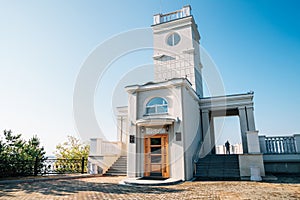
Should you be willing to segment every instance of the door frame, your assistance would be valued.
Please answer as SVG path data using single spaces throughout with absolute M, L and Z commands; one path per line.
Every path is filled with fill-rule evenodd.
M 161 153 L 162 159 L 161 157 L 162 162 L 161 163 L 162 177 L 164 178 L 168 178 L 170 177 L 169 168 L 169 135 L 167 134 L 157 134 L 153 135 L 145 135 L 144 138 L 144 176 L 146 177 L 150 177 L 151 175 L 151 164 L 152 166 L 151 159 L 151 143 L 150 139 L 153 138 L 161 138 L 162 142 L 161 143 Z M 165 157 L 163 156 L 165 153 Z

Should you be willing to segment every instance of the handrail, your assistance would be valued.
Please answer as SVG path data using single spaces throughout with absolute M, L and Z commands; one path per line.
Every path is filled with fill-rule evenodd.
M 265 138 L 265 142 L 266 152 L 262 152 L 264 153 L 271 154 L 287 154 L 296 153 L 295 140 L 293 136 L 279 136 L 275 137 L 267 137 Z
M 176 11 L 164 14 L 160 14 L 154 15 L 154 24 L 158 24 L 167 22 L 178 19 L 190 16 L 191 14 L 191 10 L 190 6 L 186 6 L 181 9 Z
M 203 143 L 202 141 L 198 143 L 197 149 L 194 154 L 192 158 L 193 162 L 196 163 L 199 161 L 200 157 L 200 153 L 201 147 Z

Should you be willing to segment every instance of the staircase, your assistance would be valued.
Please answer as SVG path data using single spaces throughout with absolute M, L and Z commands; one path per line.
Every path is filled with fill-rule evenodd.
M 127 158 L 126 156 L 122 156 L 114 163 L 113 164 L 104 175 L 111 176 L 126 176 L 127 174 Z
M 196 164 L 196 172 L 195 177 L 196 177 L 201 180 L 240 180 L 240 176 L 239 163 L 238 155 L 207 155 L 207 156 L 199 160 Z

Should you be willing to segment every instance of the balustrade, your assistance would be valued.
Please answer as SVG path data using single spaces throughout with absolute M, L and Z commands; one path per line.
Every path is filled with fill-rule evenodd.
M 296 153 L 296 150 L 295 141 L 294 137 L 265 137 L 265 147 L 266 145 L 265 151 L 267 151 L 262 153 L 273 154 L 287 154 Z
M 186 17 L 191 15 L 191 10 L 190 6 L 185 6 L 180 10 L 173 12 L 165 14 L 160 14 L 154 15 L 154 24 L 158 24 L 167 22 L 178 19 Z

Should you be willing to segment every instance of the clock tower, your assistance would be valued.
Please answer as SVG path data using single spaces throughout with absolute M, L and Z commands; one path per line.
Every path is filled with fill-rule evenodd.
M 155 81 L 163 81 L 175 78 L 186 78 L 191 84 L 193 88 L 200 97 L 203 97 L 202 74 L 202 66 L 200 60 L 200 35 L 198 31 L 197 26 L 191 13 L 191 6 L 185 6 L 180 10 L 165 14 L 160 14 L 154 15 L 154 22 L 152 26 L 153 31 L 154 49 L 153 59 L 154 61 L 154 77 Z

